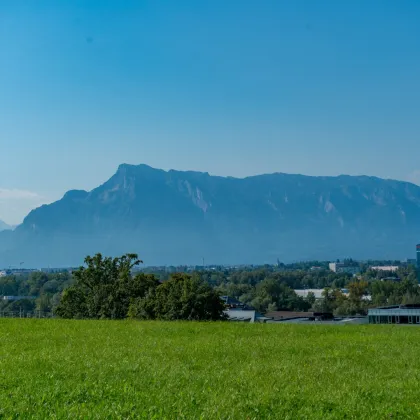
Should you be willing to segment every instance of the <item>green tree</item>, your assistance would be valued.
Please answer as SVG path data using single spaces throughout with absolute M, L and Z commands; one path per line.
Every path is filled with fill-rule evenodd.
M 145 297 L 138 299 L 131 304 L 129 313 L 131 317 L 143 319 L 184 320 L 220 320 L 224 319 L 224 305 L 218 293 L 196 275 L 191 276 L 187 274 L 173 274 L 169 280 L 159 285 L 155 290 L 149 289 Z
M 349 283 L 348 287 L 349 293 L 349 300 L 354 303 L 359 303 L 362 301 L 363 297 L 366 293 L 367 292 L 368 284 L 366 281 L 360 280 L 362 281 L 356 281 Z
M 257 284 L 255 291 L 255 297 L 250 303 L 254 308 L 263 313 L 267 312 L 269 307 L 271 308 L 275 306 L 279 310 L 302 310 L 304 311 L 309 309 L 311 305 L 304 299 L 300 297 L 284 282 L 279 278 L 269 277 Z
M 36 299 L 36 310 L 43 311 L 41 312 L 51 311 L 52 305 L 52 303 L 51 296 L 47 294 L 44 294 L 42 295 Z
M 86 301 L 86 297 L 84 293 L 84 289 L 75 285 L 70 287 L 64 291 L 59 304 L 56 306 L 55 314 L 63 318 L 73 318 L 78 319 L 89 318 L 91 317 L 88 310 L 88 306 Z
M 312 307 L 314 305 L 316 301 L 316 297 L 314 293 L 312 292 L 308 292 L 307 297 L 306 295 L 306 300 L 310 305 Z
M 315 302 L 314 307 L 315 311 L 333 313 L 336 308 L 343 304 L 346 298 L 343 294 L 340 289 L 327 287 L 323 290 L 322 295 L 322 299 Z
M 272 303 L 270 303 L 267 308 L 267 312 L 272 312 L 277 311 L 277 308 L 276 304 Z
M 35 301 L 30 299 L 22 299 L 20 300 L 13 301 L 4 309 L 7 311 L 13 312 L 24 311 L 24 312 L 33 311 L 35 308 Z
M 108 257 L 104 258 L 100 253 L 92 257 L 88 256 L 85 260 L 86 267 L 81 267 L 73 273 L 75 284 L 64 291 L 60 303 L 55 311 L 57 315 L 66 318 L 91 318 L 98 319 L 102 318 L 121 319 L 127 317 L 130 304 L 133 300 L 144 297 L 151 285 L 157 285 L 158 281 L 154 276 L 141 273 L 133 277 L 131 272 L 133 268 L 141 263 L 136 254 L 127 254 L 121 257 L 115 258 Z

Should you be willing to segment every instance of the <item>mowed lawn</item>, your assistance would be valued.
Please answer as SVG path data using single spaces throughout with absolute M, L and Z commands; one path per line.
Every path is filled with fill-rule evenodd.
M 263 325 L 220 323 L 84 321 L 0 319 L 0 418 L 60 418 L 251 419 L 350 418 L 359 419 L 420 418 L 420 328 L 395 326 L 335 326 Z

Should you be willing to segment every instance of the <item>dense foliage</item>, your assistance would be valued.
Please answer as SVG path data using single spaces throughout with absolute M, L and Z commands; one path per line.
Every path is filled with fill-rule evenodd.
M 103 257 L 100 253 L 93 257 L 88 256 L 85 260 L 86 267 L 81 267 L 73 273 L 75 283 L 64 291 L 59 305 L 56 310 L 57 315 L 64 318 L 105 319 L 123 319 L 129 316 L 134 318 L 149 319 L 188 320 L 216 320 L 223 319 L 224 306 L 217 292 L 198 278 L 183 274 L 175 275 L 161 285 L 154 275 L 141 273 L 132 276 L 132 269 L 141 263 L 136 254 L 128 254 L 118 258 Z
M 73 273 L 74 284 L 64 291 L 61 301 L 56 310 L 56 314 L 65 318 L 90 318 L 97 319 L 104 318 L 121 319 L 126 317 L 131 298 L 142 297 L 146 289 L 144 280 L 149 281 L 147 277 L 143 275 L 131 276 L 131 269 L 141 262 L 134 253 L 117 258 L 106 257 L 104 259 L 100 253 L 92 257 L 88 256 L 85 260 L 86 267 L 81 267 Z
M 223 313 L 225 307 L 217 292 L 201 280 L 197 275 L 191 276 L 187 274 L 173 274 L 169 280 L 156 287 L 151 287 L 145 295 L 134 300 L 130 308 L 129 314 L 131 318 L 148 319 L 177 320 L 220 320 L 224 318 Z
M 333 312 L 337 315 L 364 315 L 370 307 L 384 306 L 406 304 L 420 304 L 420 290 L 414 266 L 402 266 L 395 272 L 383 272 L 369 269 L 364 273 L 351 281 L 346 285 L 347 293 L 340 289 L 335 287 L 328 287 L 323 290 L 323 298 L 315 303 L 314 308 L 316 310 L 328 312 Z
M 28 311 L 43 311 L 50 312 L 57 306 L 60 300 L 61 294 L 66 288 L 72 284 L 72 277 L 70 273 L 66 271 L 54 273 L 37 272 L 9 275 L 4 277 L 0 277 L 0 295 L 5 296 L 27 296 L 32 298 L 15 301 L 1 300 L 0 305 L 0 311 L 17 311 L 21 310 Z
M 50 273 L 34 272 L 0 278 L 0 294 L 30 296 L 34 298 L 15 301 L 0 301 L 0 311 L 51 311 L 63 317 L 98 318 L 124 318 L 128 316 L 141 319 L 218 319 L 212 310 L 220 311 L 218 295 L 226 295 L 239 300 L 245 305 L 261 312 L 281 310 L 333 312 L 337 315 L 365 314 L 369 307 L 400 304 L 420 304 L 420 290 L 415 267 L 398 261 L 375 261 L 360 263 L 350 260 L 345 263 L 359 266 L 361 274 L 355 277 L 345 273 L 335 273 L 327 269 L 327 263 L 317 261 L 300 263 L 239 267 L 190 268 L 185 266 L 175 267 L 138 269 L 137 255 L 129 255 L 119 258 L 106 258 L 98 255 L 86 259 L 85 267 L 73 272 Z M 295 289 L 324 289 L 322 300 L 310 293 L 304 298 L 297 295 Z M 391 264 L 400 268 L 395 272 L 376 271 L 368 267 Z

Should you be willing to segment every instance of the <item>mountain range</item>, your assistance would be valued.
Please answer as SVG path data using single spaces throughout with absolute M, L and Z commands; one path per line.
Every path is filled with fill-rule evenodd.
M 122 164 L 109 180 L 91 191 L 73 190 L 66 193 L 60 200 L 33 210 L 15 230 L 0 232 L 0 266 L 14 265 L 24 260 L 26 266 L 79 266 L 86 255 L 98 252 L 108 255 L 117 255 L 128 252 L 137 252 L 147 265 L 193 264 L 200 265 L 204 257 L 206 264 L 273 263 L 278 260 L 332 259 L 346 257 L 361 258 L 397 258 L 414 257 L 414 246 L 420 238 L 420 187 L 410 183 L 364 176 L 317 177 L 277 173 L 240 178 L 214 176 L 201 172 L 154 169 L 146 165 L 134 165 Z

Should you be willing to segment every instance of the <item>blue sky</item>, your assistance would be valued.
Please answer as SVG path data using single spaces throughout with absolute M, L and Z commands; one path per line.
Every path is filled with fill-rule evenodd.
M 0 219 L 18 224 L 32 207 L 60 198 L 67 189 L 92 189 L 110 177 L 120 163 L 144 163 L 161 168 L 202 170 L 221 175 L 243 176 L 276 171 L 314 175 L 365 174 L 420 182 L 420 77 L 420 2 L 414 1 L 209 0 L 146 1 L 68 0 L 1 0 L 0 5 L 0 142 L 2 157 L 0 168 Z

